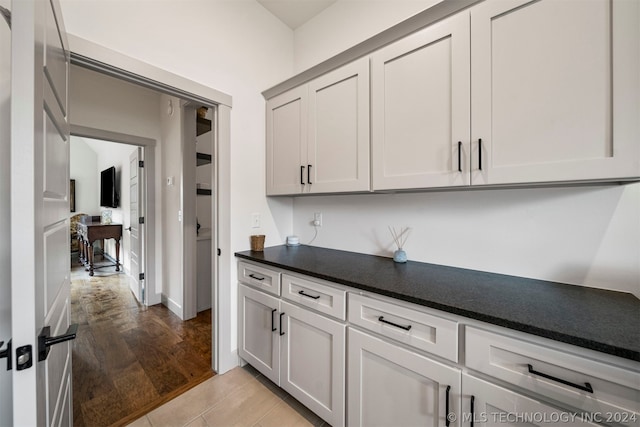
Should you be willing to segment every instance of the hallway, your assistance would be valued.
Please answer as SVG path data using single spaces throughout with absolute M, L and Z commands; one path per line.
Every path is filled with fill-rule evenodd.
M 71 323 L 79 323 L 78 335 L 73 345 L 73 409 L 75 426 L 93 426 L 124 425 L 136 419 L 214 375 L 211 369 L 211 310 L 202 311 L 196 318 L 184 322 L 162 305 L 146 307 L 139 304 L 129 289 L 127 276 L 121 273 L 115 273 L 111 267 L 96 270 L 96 275 L 92 277 L 73 259 L 71 274 Z

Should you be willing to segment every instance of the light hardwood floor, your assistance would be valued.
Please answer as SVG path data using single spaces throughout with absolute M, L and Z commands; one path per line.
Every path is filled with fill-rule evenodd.
M 244 426 L 267 427 L 300 427 L 304 426 L 329 427 L 326 423 L 247 364 L 244 368 L 236 368 L 223 375 L 216 375 L 132 423 L 129 427 L 240 427 Z

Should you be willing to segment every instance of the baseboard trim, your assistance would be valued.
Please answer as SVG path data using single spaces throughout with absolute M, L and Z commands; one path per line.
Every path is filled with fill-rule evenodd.
M 161 296 L 161 303 L 168 308 L 182 320 L 184 320 L 183 317 L 183 313 L 182 306 L 178 304 L 173 300 L 169 298 L 163 293 Z

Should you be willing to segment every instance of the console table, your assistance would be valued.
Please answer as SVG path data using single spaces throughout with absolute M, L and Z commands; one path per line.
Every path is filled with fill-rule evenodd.
M 94 276 L 94 262 L 93 243 L 97 240 L 101 240 L 104 251 L 104 239 L 115 239 L 116 258 L 115 271 L 120 271 L 119 262 L 120 240 L 122 236 L 122 224 L 103 224 L 98 221 L 80 221 L 78 224 L 78 238 L 80 245 L 80 262 L 87 266 L 90 276 Z M 113 265 L 107 265 L 97 268 L 109 267 Z

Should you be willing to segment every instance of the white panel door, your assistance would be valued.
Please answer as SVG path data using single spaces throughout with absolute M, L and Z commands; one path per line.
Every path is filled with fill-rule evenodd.
M 273 382 L 279 385 L 280 335 L 282 317 L 279 312 L 279 299 L 239 283 L 238 291 L 239 311 L 239 337 L 238 352 L 241 357 Z
M 130 202 L 130 260 L 131 288 L 138 301 L 143 304 L 146 304 L 145 289 L 145 280 L 139 275 L 144 272 L 143 242 L 144 236 L 144 224 L 139 223 L 139 218 L 144 217 L 143 208 L 144 169 L 139 165 L 142 160 L 142 148 L 138 147 L 130 154 L 130 175 L 129 180 Z
M 346 329 L 345 325 L 310 311 L 282 301 L 281 308 L 284 318 L 281 334 L 280 386 L 302 403 L 334 427 L 342 427 L 345 423 L 345 351 Z
M 266 156 L 267 195 L 298 194 L 302 192 L 306 182 L 307 136 L 307 86 L 303 85 L 267 101 L 266 145 L 267 149 Z
M 0 236 L 10 236 L 10 142 L 11 129 L 10 98 L 11 86 L 10 82 L 11 68 L 11 31 L 7 21 L 0 16 Z M 10 240 L 7 238 L 0 240 L 0 343 L 0 353 L 8 352 L 8 343 L 11 338 L 11 313 Z M 0 426 L 12 425 L 12 371 L 7 370 L 8 359 L 0 356 Z M 0 13 L 3 4 L 10 5 L 7 1 L 0 1 Z
M 374 190 L 462 186 L 470 184 L 468 153 L 470 133 L 469 20 L 467 14 L 459 14 L 405 38 L 373 54 L 371 62 L 372 98 L 372 178 Z
M 461 374 L 459 370 L 443 365 L 417 353 L 368 334 L 349 328 L 348 347 L 348 421 L 346 425 L 368 427 L 399 427 L 404 426 L 455 427 L 459 426 Z M 447 414 L 454 414 L 449 416 L 450 422 L 446 421 Z
M 588 422 L 575 414 L 558 409 L 536 400 L 465 374 L 462 377 L 463 400 L 462 419 L 462 426 L 494 427 L 527 426 L 564 427 L 598 425 L 595 423 Z
M 306 191 L 313 193 L 344 192 L 349 191 L 368 191 L 370 187 L 369 159 L 369 58 L 363 58 L 309 82 L 308 124 L 309 128 L 306 187 Z
M 14 353 L 13 374 L 13 416 L 15 425 L 34 426 L 72 426 L 71 373 L 71 344 L 67 341 L 50 347 L 48 357 L 42 361 L 38 354 L 38 336 L 43 327 L 50 327 L 51 336 L 63 335 L 69 326 L 70 272 L 69 203 L 69 134 L 67 98 L 69 55 L 58 1 L 13 1 L 12 31 L 11 150 L 11 206 L 12 220 L 11 243 L 12 329 Z M 15 357 L 21 349 L 25 351 L 23 357 Z
M 578 2 L 559 0 L 526 0 L 506 1 L 488 0 L 471 9 L 472 147 L 472 184 L 527 183 L 640 176 L 640 14 L 640 2 L 625 0 L 583 0 Z

